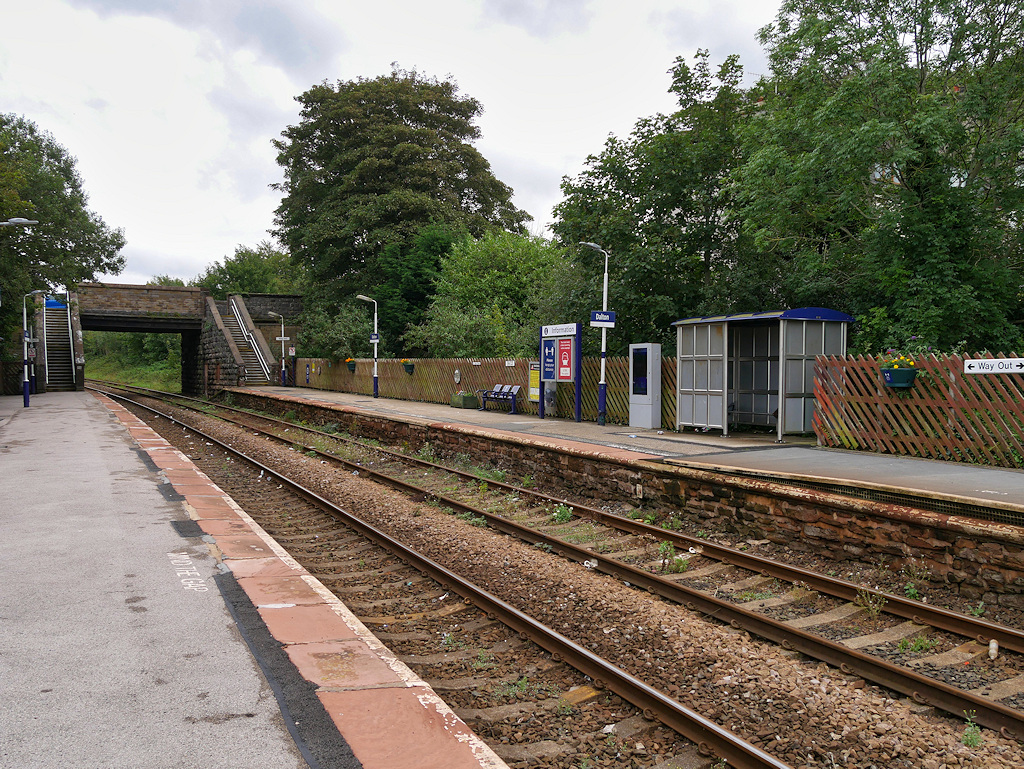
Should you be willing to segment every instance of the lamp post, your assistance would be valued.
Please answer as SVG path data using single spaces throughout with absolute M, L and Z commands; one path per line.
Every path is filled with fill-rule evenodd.
M 30 403 L 30 388 L 29 371 L 28 342 L 29 336 L 27 320 L 27 301 L 28 297 L 44 293 L 42 289 L 37 289 L 28 293 L 23 296 L 23 403 L 24 407 L 29 407 Z
M 607 328 L 601 327 L 601 361 L 598 400 L 598 413 L 597 424 L 603 427 L 606 423 L 606 395 L 607 391 L 606 376 Z M 580 245 L 602 253 L 605 257 L 603 281 L 603 293 L 602 312 L 608 312 L 608 273 L 609 253 L 595 243 L 581 242 Z
M 378 344 L 379 340 L 378 333 L 378 306 L 377 301 L 362 294 L 356 296 L 357 299 L 372 303 L 374 307 L 374 330 L 372 339 L 374 360 L 373 375 L 373 397 L 378 398 Z
M 285 357 L 285 343 L 286 339 L 285 334 L 285 323 L 283 315 L 268 310 L 268 314 L 273 317 L 279 318 L 281 323 L 281 332 L 279 338 L 281 342 L 281 381 L 282 387 L 287 387 L 287 375 Z
M 29 369 L 28 356 L 28 338 L 27 315 L 25 300 L 30 296 L 43 293 L 43 290 L 38 289 L 24 295 L 23 300 L 23 388 L 24 406 L 28 408 L 30 397 Z M 0 227 L 29 226 L 38 224 L 38 220 L 32 220 L 21 217 L 11 217 L 4 221 L 0 222 Z

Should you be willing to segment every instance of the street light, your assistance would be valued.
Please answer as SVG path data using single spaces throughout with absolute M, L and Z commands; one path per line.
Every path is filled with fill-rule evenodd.
M 277 313 L 268 310 L 268 314 L 273 317 L 279 318 L 281 322 L 281 332 L 279 338 L 281 342 L 281 381 L 282 387 L 287 387 L 287 376 L 285 358 L 285 321 L 283 316 Z
M 600 427 L 606 424 L 606 394 L 607 390 L 606 375 L 607 327 L 601 327 L 601 362 L 598 401 L 598 414 L 597 423 Z M 608 312 L 608 267 L 609 253 L 596 244 L 589 242 L 581 242 L 580 245 L 597 251 L 603 254 L 605 258 L 603 282 L 603 295 L 602 312 Z
M 377 399 L 378 395 L 378 343 L 379 339 L 378 334 L 378 318 L 377 301 L 360 293 L 356 298 L 363 301 L 372 303 L 374 307 L 374 330 L 372 338 L 374 360 L 373 377 L 373 397 Z
M 34 225 L 40 222 L 20 217 L 12 217 L 5 221 L 0 222 L 0 226 L 21 226 Z
M 27 319 L 27 297 L 44 293 L 43 289 L 36 289 L 24 295 L 23 300 L 23 403 L 24 407 L 29 407 L 30 402 L 29 361 L 28 356 L 28 339 L 29 337 Z

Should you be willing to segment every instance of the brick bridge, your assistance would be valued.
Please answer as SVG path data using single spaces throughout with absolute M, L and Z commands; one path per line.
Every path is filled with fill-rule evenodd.
M 295 295 L 239 294 L 222 301 L 214 300 L 204 288 L 192 287 L 98 283 L 84 283 L 70 294 L 67 312 L 71 335 L 75 386 L 80 390 L 84 385 L 84 354 L 81 331 L 86 330 L 180 333 L 182 341 L 182 393 L 205 394 L 225 386 L 263 384 L 280 381 L 280 345 L 281 317 L 285 318 L 285 335 L 294 341 L 298 327 L 295 322 L 302 309 L 302 298 Z M 46 370 L 57 369 L 55 348 L 50 351 L 52 362 Z M 39 363 L 45 365 L 47 350 L 41 346 Z M 43 323 L 41 311 L 36 317 L 37 328 Z

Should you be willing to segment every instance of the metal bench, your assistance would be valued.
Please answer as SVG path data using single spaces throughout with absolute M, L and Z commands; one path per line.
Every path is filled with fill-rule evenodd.
M 497 403 L 506 403 L 510 404 L 510 414 L 517 414 L 517 397 L 521 389 L 520 385 L 496 385 L 490 390 L 481 390 L 477 391 L 481 401 L 481 405 L 479 410 L 485 410 L 488 402 L 489 401 Z

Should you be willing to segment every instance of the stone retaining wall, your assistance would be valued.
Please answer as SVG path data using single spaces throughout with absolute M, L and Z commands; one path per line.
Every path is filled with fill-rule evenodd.
M 349 409 L 269 396 L 238 389 L 230 390 L 234 404 L 290 416 L 315 424 L 334 423 L 349 434 L 407 446 L 414 451 L 427 442 L 437 451 L 464 454 L 477 461 L 511 469 L 517 475 L 531 475 L 539 486 L 617 503 L 627 501 L 664 514 L 672 514 L 739 537 L 763 539 L 840 561 L 853 560 L 877 565 L 882 557 L 898 569 L 910 558 L 925 563 L 935 580 L 944 581 L 972 601 L 1024 608 L 1024 528 L 896 506 L 719 473 L 643 461 L 621 462 L 581 452 L 558 449 L 524 436 L 504 439 L 468 428 L 445 427 L 426 420 L 399 420 Z

